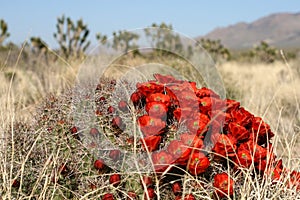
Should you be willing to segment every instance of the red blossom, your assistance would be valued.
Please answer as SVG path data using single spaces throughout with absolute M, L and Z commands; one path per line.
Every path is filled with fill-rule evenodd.
M 164 172 L 169 166 L 169 165 L 173 163 L 174 159 L 171 154 L 164 150 L 160 150 L 162 151 L 153 152 L 151 156 L 155 171 L 158 172 Z
M 260 144 L 264 144 L 268 142 L 274 135 L 274 134 L 271 130 L 269 125 L 263 121 L 260 117 L 254 117 L 252 121 L 252 131 L 254 135 L 255 139 L 256 137 L 258 141 L 256 141 Z
M 250 151 L 250 152 L 254 157 L 254 162 L 258 162 L 263 159 L 266 158 L 266 157 L 268 153 L 267 149 L 259 145 L 255 142 L 251 140 L 248 141 L 240 145 L 239 149 L 245 149 L 249 151 Z
M 209 167 L 210 163 L 209 159 L 202 153 L 200 152 L 194 151 L 191 156 L 188 167 L 189 172 L 193 175 L 199 175 L 201 173 L 205 172 L 208 167 Z
M 183 122 L 191 118 L 197 117 L 198 113 L 197 109 L 194 109 L 190 107 L 185 107 L 187 108 L 176 108 L 173 112 L 174 118 L 179 122 Z
M 177 195 L 181 194 L 182 190 L 181 184 L 178 182 L 174 182 L 176 183 L 173 183 L 171 187 L 174 194 L 174 195 L 178 196 Z
M 228 134 L 232 135 L 232 137 L 236 138 L 237 141 L 243 141 L 249 139 L 250 133 L 246 128 L 242 126 L 237 123 L 233 122 L 230 122 L 228 128 L 229 126 L 229 132 Z
M 114 194 L 108 193 L 106 194 L 102 197 L 102 200 L 115 200 L 114 196 L 112 195 Z
M 144 138 L 141 138 L 141 140 L 144 150 L 146 150 L 150 152 L 157 150 L 160 143 L 162 137 L 161 136 L 151 135 L 152 136 L 148 136 Z
M 219 173 L 214 176 L 214 181 L 213 186 L 214 186 L 216 190 L 216 194 L 221 198 L 227 196 L 225 195 L 232 196 L 233 194 L 233 192 L 234 180 L 229 177 L 227 173 Z
M 212 157 L 216 163 L 223 157 L 229 158 L 231 162 L 235 163 L 236 167 L 249 168 L 253 165 L 255 169 L 265 175 L 269 175 L 273 181 L 279 181 L 282 174 L 290 176 L 290 181 L 287 183 L 290 188 L 294 187 L 300 190 L 300 172 L 293 171 L 289 175 L 283 167 L 281 160 L 277 161 L 273 151 L 271 143 L 269 141 L 274 135 L 268 124 L 263 121 L 261 117 L 256 117 L 244 108 L 240 107 L 240 103 L 234 100 L 226 99 L 222 99 L 213 91 L 205 87 L 198 89 L 196 82 L 179 80 L 169 75 L 154 74 L 155 80 L 136 84 L 137 89 L 130 98 L 136 109 L 138 114 L 147 112 L 147 114 L 138 117 L 138 125 L 144 137 L 140 139 L 143 149 L 151 152 L 151 157 L 154 168 L 157 173 L 164 172 L 174 164 L 187 167 L 187 170 L 193 175 L 199 175 L 205 172 L 210 165 L 210 160 L 211 156 L 206 156 L 202 153 L 201 149 L 204 145 L 203 139 L 206 135 L 211 140 L 204 144 L 209 146 L 211 141 L 213 146 L 212 150 L 216 154 Z M 233 191 L 234 181 L 225 172 L 215 175 L 213 184 L 217 198 L 221 198 L 233 195 Z M 144 199 L 151 199 L 155 198 L 155 193 L 152 180 L 149 176 L 147 180 L 143 178 L 142 182 L 146 185 Z M 176 199 L 195 199 L 194 195 L 190 194 L 180 197 L 182 188 L 179 182 L 175 182 L 171 186 Z M 128 104 L 124 101 L 120 101 L 118 105 L 119 109 L 124 112 L 128 112 Z M 125 125 L 123 122 L 115 117 L 112 122 L 113 127 L 119 127 Z M 187 133 L 182 133 L 178 136 L 174 133 L 175 138 L 180 139 L 173 139 L 173 133 L 178 127 L 182 127 Z M 98 169 L 103 169 L 105 165 L 101 161 L 93 165 Z M 121 156 L 114 153 L 110 152 L 110 157 L 115 160 Z M 108 110 L 109 113 L 116 113 L 115 108 L 111 107 Z M 158 151 L 160 144 L 163 150 Z M 93 129 L 94 135 L 99 135 Z M 130 194 L 126 199 L 131 199 Z M 167 145 L 162 144 L 163 140 Z
M 196 93 L 197 97 L 202 98 L 206 97 L 210 97 L 219 98 L 219 95 L 218 95 L 213 91 L 205 87 L 202 88 L 197 90 Z
M 195 119 L 190 119 L 187 123 L 187 127 L 190 133 L 194 134 L 201 135 L 208 129 L 208 124 L 210 120 L 209 119 L 207 115 L 200 113 L 193 118 Z
M 164 90 L 164 85 L 158 83 L 153 81 L 147 81 L 149 82 L 141 83 L 137 83 L 137 89 L 143 96 L 147 96 L 155 93 L 162 93 Z
M 97 128 L 91 128 L 89 133 L 90 133 L 91 136 L 98 136 L 99 134 L 99 132 Z
M 144 199 L 147 200 L 151 200 L 155 198 L 156 194 L 155 195 L 155 191 L 152 187 L 148 187 L 150 188 L 147 188 L 144 194 Z
M 212 150 L 218 154 L 219 154 L 222 156 L 226 157 L 230 157 L 235 156 L 236 148 L 237 148 L 236 143 L 236 141 L 234 137 L 228 136 L 224 134 L 220 134 L 216 133 L 218 134 L 213 134 L 211 137 L 211 139 L 215 145 L 214 146 Z M 217 156 L 218 157 L 220 155 L 217 155 Z
M 296 188 L 297 191 L 300 191 L 300 172 L 294 171 L 292 171 L 289 175 L 289 179 L 288 184 L 287 182 L 289 188 Z
M 231 111 L 231 115 L 232 121 L 233 121 L 242 126 L 246 126 L 250 124 L 251 124 L 252 121 L 254 116 L 249 112 L 247 111 L 242 107 Z
M 112 120 L 111 122 L 112 126 L 113 127 L 118 129 L 122 129 L 122 131 L 125 127 L 125 123 L 124 125 L 122 118 L 119 116 L 115 116 Z
M 180 135 L 180 138 L 182 142 L 186 145 L 190 147 L 199 148 L 201 148 L 203 145 L 203 140 L 199 138 L 196 134 L 184 133 Z
M 114 113 L 116 109 L 112 106 L 109 106 L 107 110 L 109 114 L 110 113 L 113 114 Z
M 174 76 L 168 75 L 155 74 L 153 75 L 155 79 L 159 82 L 163 84 L 178 83 L 179 81 L 179 83 L 181 82 L 173 77 Z
M 134 200 L 138 199 L 136 193 L 132 191 L 130 191 L 126 194 L 128 195 L 127 200 Z
M 149 115 L 150 116 L 154 118 L 157 118 L 166 119 L 168 110 L 168 108 L 165 104 L 157 102 L 149 102 L 147 103 L 146 104 L 145 109 L 146 111 Z
M 167 151 L 172 155 L 175 160 L 176 164 L 179 164 L 184 165 L 188 159 L 191 152 L 191 148 L 190 148 L 181 141 L 177 140 L 172 140 L 169 145 L 168 144 Z
M 122 100 L 122 102 L 121 100 L 118 104 L 118 108 L 123 112 L 128 112 L 129 110 L 127 103 L 127 102 Z
M 101 159 L 99 159 L 95 161 L 94 164 L 95 169 L 102 170 L 104 169 L 106 165 L 105 164 L 103 160 Z
M 234 101 L 236 100 L 226 99 L 225 103 L 226 107 L 226 112 L 229 113 L 233 110 L 237 110 L 240 106 L 240 102 Z
M 140 92 L 139 91 L 132 93 L 132 94 L 130 98 L 132 102 L 135 106 L 141 105 L 144 98 L 143 94 Z
M 184 198 L 184 200 L 196 200 L 196 199 L 193 194 L 186 194 Z
M 120 158 L 121 154 L 121 151 L 117 149 L 113 150 L 112 149 L 109 153 L 109 157 L 113 160 L 116 161 Z
M 181 108 L 192 107 L 196 108 L 197 106 L 198 99 L 194 92 L 194 90 L 190 83 L 186 81 L 184 81 L 180 84 L 171 84 L 166 87 L 167 94 L 170 96 L 171 100 L 173 100 L 173 104 L 174 104 L 181 107 Z
M 149 102 L 158 102 L 164 104 L 168 107 L 170 104 L 170 96 L 160 93 L 155 93 L 153 94 L 152 94 L 148 96 L 147 96 L 146 100 L 147 104 Z
M 253 157 L 250 152 L 246 149 L 238 149 L 238 151 L 236 155 L 237 156 L 233 158 L 233 161 L 239 166 L 245 168 L 249 168 L 252 164 L 254 161 L 253 162 Z
M 163 133 L 166 126 L 166 123 L 160 119 L 152 117 L 148 115 L 145 115 L 138 118 L 138 123 L 140 127 L 141 130 L 145 136 L 156 135 L 162 134 Z
M 118 174 L 112 174 L 110 177 L 109 181 L 111 185 L 112 184 L 115 188 L 116 187 L 120 184 L 121 180 L 121 176 Z
M 147 186 L 145 187 L 149 187 L 153 185 L 153 182 L 151 177 L 149 176 L 144 175 L 141 180 L 141 184 Z

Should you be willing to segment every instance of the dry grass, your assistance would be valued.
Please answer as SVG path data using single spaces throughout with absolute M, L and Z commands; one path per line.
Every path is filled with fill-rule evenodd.
M 72 117 L 70 108 L 72 103 L 71 95 L 68 89 L 73 85 L 79 64 L 77 63 L 70 65 L 60 61 L 56 61 L 47 65 L 41 64 L 41 68 L 29 69 L 20 64 L 15 66 L 1 66 L 0 71 L 0 112 L 1 116 L 0 125 L 1 138 L 0 171 L 0 196 L 4 199 L 66 199 L 70 198 L 79 199 L 99 199 L 107 191 L 118 191 L 123 194 L 127 191 L 120 188 L 114 188 L 107 183 L 108 174 L 101 174 L 92 168 L 94 157 L 91 150 L 86 148 L 83 144 L 71 135 L 69 130 L 72 126 Z M 294 63 L 289 67 L 283 63 L 277 63 L 270 65 L 259 64 L 253 65 L 230 63 L 226 63 L 218 68 L 222 75 L 229 95 L 237 100 L 251 112 L 258 116 L 262 116 L 270 125 L 276 136 L 273 141 L 277 156 L 284 159 L 284 165 L 290 169 L 299 169 L 300 163 L 299 153 L 300 111 L 299 107 L 300 91 L 300 78 L 297 72 L 298 63 Z M 275 199 L 288 198 L 292 199 L 299 198 L 295 192 L 280 184 L 273 184 L 267 179 L 261 183 L 250 178 L 250 171 L 243 171 L 234 177 L 239 183 L 239 187 L 235 189 L 241 195 L 232 197 L 236 199 Z M 212 184 L 205 185 L 206 189 L 203 189 L 203 181 L 184 173 L 182 176 L 185 193 L 193 192 L 198 199 L 211 199 Z M 143 187 L 138 186 L 141 172 L 133 171 L 122 175 L 124 181 L 132 183 L 125 186 L 142 194 Z M 174 195 L 168 192 L 169 185 L 160 186 L 159 191 L 161 195 L 159 199 L 173 199 Z M 145 59 L 139 58 L 121 63 L 125 66 L 136 66 L 145 63 Z M 185 66 L 185 62 L 176 60 L 171 62 L 163 61 L 168 66 Z M 96 59 L 84 65 L 101 65 L 103 61 Z M 59 170 L 63 163 L 68 163 L 68 169 L 65 173 Z M 21 185 L 13 186 L 14 180 L 18 180 Z M 7 77 L 8 73 L 16 74 L 14 78 Z M 92 184 L 96 186 L 96 190 L 91 188 Z M 181 70 L 186 70 L 182 67 L 177 67 Z M 58 180 L 53 182 L 53 177 Z M 289 181 L 286 176 L 284 181 Z M 115 74 L 114 70 L 110 74 Z

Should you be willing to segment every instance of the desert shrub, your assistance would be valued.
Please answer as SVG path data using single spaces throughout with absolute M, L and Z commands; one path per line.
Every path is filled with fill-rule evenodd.
M 229 50 L 222 44 L 220 40 L 214 40 L 202 38 L 198 42 L 209 54 L 213 59 L 216 62 L 220 62 L 229 61 L 231 58 L 231 54 Z

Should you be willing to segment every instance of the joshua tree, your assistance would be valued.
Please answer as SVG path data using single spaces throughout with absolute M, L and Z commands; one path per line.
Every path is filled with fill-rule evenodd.
M 31 37 L 30 39 L 32 47 L 33 53 L 39 54 L 38 55 L 39 58 L 44 55 L 45 57 L 46 62 L 48 65 L 48 47 L 47 47 L 48 45 L 39 37 Z
M 279 57 L 279 53 L 277 49 L 273 47 L 270 46 L 267 42 L 263 41 L 261 41 L 261 43 L 253 49 L 250 53 L 252 57 L 254 57 L 258 58 L 259 61 L 267 63 L 272 63 Z
M 100 34 L 102 33 L 98 33 L 96 34 L 96 38 L 101 44 L 105 45 L 107 42 L 107 36 L 105 35 Z
M 198 41 L 201 46 L 210 54 L 215 61 L 216 62 L 220 61 L 221 60 L 230 60 L 231 56 L 229 50 L 222 45 L 220 40 L 214 40 L 201 38 L 200 41 Z
M 138 47 L 135 43 L 135 41 L 139 39 L 139 35 L 126 31 L 119 31 L 118 33 L 114 32 L 113 33 L 113 42 L 112 47 L 116 50 L 121 50 L 125 53 L 131 50 L 139 48 Z
M 163 22 L 159 25 L 158 25 L 155 23 L 154 23 L 150 26 L 157 29 L 150 29 L 152 28 L 146 29 L 145 28 L 145 32 L 146 36 L 150 39 L 152 46 L 158 49 L 161 49 L 169 51 L 174 51 L 174 50 L 178 51 L 182 51 L 183 46 L 180 40 L 180 39 L 179 35 L 175 34 L 172 34 L 174 33 L 170 31 L 173 30 L 172 24 L 168 25 L 167 24 Z
M 0 21 L 0 30 L 1 28 L 0 33 L 0 46 L 2 46 L 5 39 L 9 37 L 10 35 L 10 33 L 8 33 L 8 27 L 6 22 L 2 19 Z
M 82 56 L 89 46 L 90 45 L 90 41 L 86 41 L 89 34 L 89 29 L 88 29 L 86 24 L 83 23 L 82 19 L 78 20 L 75 25 L 75 23 L 69 18 L 65 18 L 63 15 L 62 17 L 57 19 L 57 32 L 53 34 L 55 38 L 59 44 L 62 54 L 68 59 L 71 57 L 75 57 L 78 58 Z

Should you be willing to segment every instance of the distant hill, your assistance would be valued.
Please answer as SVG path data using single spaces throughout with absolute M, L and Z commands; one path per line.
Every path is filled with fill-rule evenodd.
M 252 48 L 254 44 L 259 44 L 263 40 L 269 43 L 270 45 L 281 48 L 300 48 L 300 12 L 296 13 L 279 13 L 270 15 L 259 19 L 251 23 L 246 23 L 242 22 L 226 27 L 218 28 L 207 34 L 197 38 L 209 38 L 215 40 L 220 39 L 222 43 L 228 48 L 233 49 L 237 49 Z

